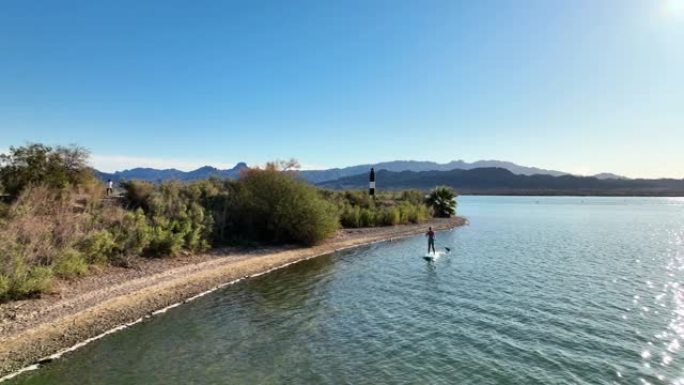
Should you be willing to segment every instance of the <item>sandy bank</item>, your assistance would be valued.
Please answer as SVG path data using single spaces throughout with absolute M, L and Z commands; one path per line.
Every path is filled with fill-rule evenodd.
M 342 249 L 421 233 L 430 225 L 439 230 L 444 230 L 463 225 L 466 221 L 462 218 L 433 219 L 429 224 L 398 226 L 382 228 L 340 230 L 335 237 L 318 246 L 307 248 L 292 247 L 262 248 L 252 251 L 228 249 L 215 250 L 210 253 L 171 259 L 143 260 L 133 269 L 109 268 L 81 280 L 59 283 L 53 293 L 38 299 L 12 302 L 0 305 L 0 376 L 14 371 L 120 326 L 141 320 L 155 312 L 244 277 L 260 274 L 299 261 L 326 254 Z

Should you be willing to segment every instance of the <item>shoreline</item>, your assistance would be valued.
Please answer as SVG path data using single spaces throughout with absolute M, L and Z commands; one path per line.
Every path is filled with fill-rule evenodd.
M 0 305 L 0 382 L 24 371 L 34 369 L 88 343 L 224 287 L 248 278 L 258 276 L 309 259 L 347 249 L 421 234 L 430 225 L 437 231 L 449 230 L 467 224 L 467 219 L 460 217 L 443 219 L 433 219 L 423 224 L 371 228 L 339 230 L 336 236 L 315 247 L 264 247 L 248 251 L 236 249 L 217 249 L 205 254 L 169 259 L 142 261 L 136 269 L 106 268 L 101 272 L 74 282 L 62 282 L 54 293 L 35 299 L 8 302 Z

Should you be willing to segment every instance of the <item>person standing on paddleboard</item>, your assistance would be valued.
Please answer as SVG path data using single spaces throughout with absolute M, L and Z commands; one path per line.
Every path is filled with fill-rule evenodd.
M 429 227 L 428 232 L 425 234 L 428 238 L 428 253 L 429 255 L 431 248 L 434 255 L 435 253 L 435 248 L 434 244 L 435 238 L 435 234 L 431 227 Z

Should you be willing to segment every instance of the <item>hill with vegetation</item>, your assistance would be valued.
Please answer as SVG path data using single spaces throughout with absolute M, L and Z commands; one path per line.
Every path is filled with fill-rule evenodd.
M 333 191 L 318 188 L 300 179 L 293 168 L 297 166 L 296 161 L 270 163 L 264 168 L 242 168 L 237 179 L 213 178 L 187 182 L 175 180 L 157 183 L 141 180 L 130 180 L 117 183 L 117 196 L 110 196 L 88 164 L 88 151 L 78 147 L 52 147 L 39 144 L 31 144 L 23 147 L 10 147 L 9 153 L 0 155 L 0 191 L 5 199 L 0 204 L 0 301 L 29 297 L 49 290 L 54 279 L 74 279 L 104 265 L 133 266 L 139 258 L 166 258 L 224 245 L 243 246 L 295 244 L 305 246 L 315 245 L 332 236 L 339 227 L 374 227 L 424 222 L 434 215 L 442 217 L 455 214 L 455 200 L 435 199 L 454 193 L 442 190 L 430 201 L 420 191 L 386 192 L 372 199 L 365 191 Z

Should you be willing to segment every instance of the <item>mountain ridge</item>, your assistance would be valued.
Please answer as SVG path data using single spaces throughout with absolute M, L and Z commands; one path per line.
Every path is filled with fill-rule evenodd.
M 239 162 L 232 169 L 220 169 L 210 166 L 204 166 L 194 170 L 188 171 L 184 171 L 173 168 L 165 169 L 160 169 L 140 167 L 109 173 L 99 171 L 95 171 L 98 177 L 102 180 L 110 180 L 117 182 L 124 180 L 142 180 L 152 182 L 159 182 L 169 180 L 187 181 L 187 182 L 214 177 L 231 179 L 236 178 L 243 169 L 248 168 L 247 164 L 243 162 Z
M 384 170 L 376 171 L 376 189 L 404 189 L 408 188 L 429 189 L 439 185 L 443 185 L 455 188 L 460 194 L 525 195 L 589 195 L 612 196 L 684 196 L 684 179 L 601 179 L 591 176 L 576 176 L 567 174 L 558 176 L 540 174 L 530 175 L 520 175 L 503 168 L 490 167 L 466 170 L 456 169 L 449 171 L 406 171 L 396 172 Z M 367 187 L 368 181 L 366 174 L 341 178 L 337 180 L 318 183 L 319 187 L 335 189 L 362 189 Z
M 316 184 L 356 175 L 367 173 L 372 167 L 378 170 L 385 170 L 398 172 L 405 171 L 448 171 L 456 169 L 468 170 L 472 169 L 493 167 L 503 168 L 510 171 L 514 174 L 525 175 L 550 175 L 555 176 L 570 175 L 570 173 L 554 170 L 519 165 L 513 162 L 496 160 L 480 160 L 473 162 L 468 162 L 461 160 L 456 160 L 445 163 L 441 163 L 430 161 L 404 160 L 390 161 L 336 168 L 317 170 L 301 170 L 297 173 L 304 179 L 312 183 Z M 96 171 L 100 179 L 117 181 L 135 179 L 157 182 L 168 180 L 191 181 L 213 177 L 233 179 L 237 177 L 241 170 L 249 167 L 245 162 L 239 162 L 231 169 L 220 169 L 207 165 L 191 171 L 184 171 L 173 168 L 163 169 L 158 169 L 146 167 L 140 167 L 109 173 Z M 600 179 L 625 179 L 624 177 L 610 173 L 602 173 L 595 176 Z

